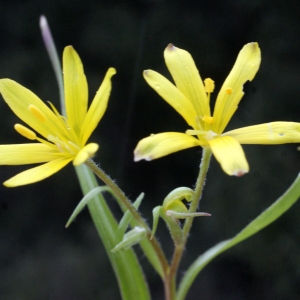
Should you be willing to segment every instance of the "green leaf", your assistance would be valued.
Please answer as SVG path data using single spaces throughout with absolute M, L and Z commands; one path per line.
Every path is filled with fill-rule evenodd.
M 114 253 L 122 249 L 125 250 L 129 249 L 130 248 L 138 243 L 144 238 L 145 238 L 147 234 L 146 229 L 142 227 L 136 226 L 125 234 L 121 242 L 116 245 L 116 246 L 110 251 Z
M 146 300 L 151 299 L 145 277 L 133 249 L 129 249 L 125 251 L 118 251 L 116 254 L 111 252 L 115 245 L 115 238 L 118 227 L 118 223 L 117 223 L 101 193 L 94 196 L 87 204 L 89 210 L 95 226 L 105 248 L 118 281 L 121 295 L 123 300 L 141 299 Z M 98 186 L 95 176 L 85 165 L 81 165 L 75 168 L 82 190 L 85 195 Z
M 300 195 L 300 179 L 299 174 L 294 182 L 286 192 L 275 202 L 248 225 L 239 233 L 234 237 L 219 243 L 201 255 L 189 268 L 185 274 L 181 282 L 176 296 L 176 300 L 183 300 L 185 297 L 194 280 L 201 270 L 211 261 L 216 257 L 225 251 L 246 239 L 250 237 L 264 228 L 273 222 L 277 219 L 293 205 L 298 199 Z
M 133 219 L 133 217 L 129 210 L 126 210 L 123 216 L 120 221 L 118 226 L 118 230 L 116 236 L 116 241 L 118 242 L 122 240 L 127 228 L 129 224 Z M 144 197 L 144 193 L 141 193 L 134 203 L 133 202 L 133 206 L 137 209 L 138 209 Z
M 93 199 L 94 196 L 105 191 L 111 191 L 111 189 L 110 188 L 106 186 L 101 186 L 103 187 L 97 187 L 88 192 L 82 199 L 77 206 L 70 217 L 65 227 L 67 228 L 71 223 L 88 203 L 89 201 Z
M 153 217 L 153 225 L 151 234 L 152 238 L 154 236 L 157 229 L 158 224 L 161 210 L 162 208 L 162 206 L 157 206 L 153 209 L 152 213 Z
M 152 237 L 148 237 L 141 240 L 139 244 L 148 260 L 156 271 L 160 276 L 163 280 L 164 278 L 164 274 L 161 262 L 158 256 L 160 255 L 154 248 L 149 239 Z M 134 228 L 135 226 L 139 226 L 139 225 L 136 220 L 133 219 L 130 223 L 131 227 Z

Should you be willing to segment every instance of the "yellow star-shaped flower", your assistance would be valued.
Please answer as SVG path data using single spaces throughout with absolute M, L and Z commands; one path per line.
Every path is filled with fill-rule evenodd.
M 188 130 L 184 133 L 170 132 L 155 134 L 141 140 L 134 151 L 135 161 L 156 159 L 174 152 L 196 146 L 209 147 L 226 174 L 240 176 L 249 171 L 249 167 L 243 150 L 240 144 L 279 144 L 300 142 L 300 124 L 292 122 L 275 122 L 246 127 L 223 133 L 225 128 L 234 114 L 243 95 L 243 86 L 246 81 L 251 81 L 257 72 L 261 61 L 261 53 L 257 43 L 249 43 L 243 47 L 238 56 L 233 68 L 221 88 L 216 101 L 213 116 L 210 110 L 210 95 L 214 88 L 214 82 L 208 78 L 203 83 L 193 60 L 189 53 L 170 44 L 165 50 L 164 55 L 167 66 L 175 82 L 176 86 L 160 74 L 152 70 L 144 71 L 144 77 L 148 84 L 169 104 L 178 112 L 193 129 Z
M 63 69 L 64 89 L 66 112 L 66 117 L 61 116 L 50 102 L 51 109 L 32 92 L 16 82 L 9 79 L 0 79 L 0 91 L 5 101 L 16 115 L 24 122 L 34 130 L 32 130 L 20 124 L 15 124 L 16 131 L 28 139 L 38 141 L 38 143 L 33 143 L 9 145 L 0 145 L 0 165 L 17 165 L 41 163 L 46 163 L 20 173 L 3 183 L 6 187 L 12 187 L 19 186 L 36 182 L 46 178 L 57 172 L 70 162 L 73 161 L 73 165 L 77 166 L 83 163 L 95 154 L 99 146 L 95 143 L 85 144 L 101 119 L 106 109 L 111 89 L 111 77 L 117 72 L 112 67 L 108 71 L 88 110 L 88 87 L 81 60 L 77 53 L 71 46 L 67 46 L 64 50 L 63 55 Z M 37 133 L 42 137 L 37 137 Z

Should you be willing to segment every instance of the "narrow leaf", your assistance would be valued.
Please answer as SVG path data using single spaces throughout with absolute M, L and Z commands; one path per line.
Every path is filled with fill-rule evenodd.
M 121 242 L 116 245 L 111 251 L 113 253 L 114 253 L 122 249 L 125 250 L 129 249 L 130 248 L 138 243 L 144 238 L 146 237 L 147 233 L 145 228 L 136 226 L 125 234 Z
M 106 191 L 110 191 L 111 190 L 110 188 L 106 186 L 101 186 L 103 187 L 97 187 L 88 192 L 82 199 L 77 206 L 70 217 L 65 227 L 67 228 L 71 223 L 88 203 L 89 201 L 93 200 L 93 197 L 99 193 Z
M 154 208 L 152 212 L 153 216 L 153 224 L 151 236 L 152 237 L 154 236 L 158 225 L 160 214 L 162 207 L 163 206 L 158 206 Z
M 246 239 L 250 237 L 264 228 L 273 222 L 277 219 L 293 205 L 298 199 L 300 195 L 300 179 L 299 174 L 295 181 L 285 193 L 275 202 L 248 225 L 239 233 L 234 237 L 219 243 L 201 255 L 189 268 L 186 272 L 181 282 L 177 293 L 176 300 L 183 300 L 187 294 L 189 289 L 196 277 L 203 268 L 211 261 L 216 257 L 225 251 Z
M 118 230 L 116 236 L 116 241 L 118 242 L 123 239 L 123 237 L 129 224 L 133 219 L 133 217 L 131 213 L 127 210 L 124 214 L 122 218 L 119 223 Z M 134 203 L 133 202 L 133 206 L 137 209 L 138 209 L 144 197 L 144 193 L 141 193 Z
M 117 223 L 101 193 L 94 196 L 93 200 L 89 201 L 87 205 L 95 226 L 104 246 L 118 281 L 120 292 L 123 300 L 132 300 L 133 298 L 146 300 L 150 299 L 150 295 L 145 277 L 133 249 L 129 249 L 125 251 L 119 251 L 116 253 L 111 253 L 111 249 L 113 249 L 115 245 L 115 235 L 118 227 Z M 75 168 L 83 193 L 86 194 L 91 190 L 98 186 L 95 176 L 85 165 L 81 165 Z

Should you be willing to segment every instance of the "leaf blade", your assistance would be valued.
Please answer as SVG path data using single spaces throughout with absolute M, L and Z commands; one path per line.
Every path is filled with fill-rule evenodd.
M 211 261 L 216 257 L 227 250 L 232 247 L 255 234 L 273 222 L 277 219 L 293 205 L 298 199 L 300 195 L 300 173 L 295 180 L 286 192 L 279 198 L 270 206 L 235 236 L 232 238 L 221 242 L 216 245 L 205 252 L 200 256 L 196 260 L 189 268 L 185 273 L 183 278 L 180 283 L 176 297 L 176 300 L 183 300 L 188 292 L 188 291 L 194 280 L 201 270 Z

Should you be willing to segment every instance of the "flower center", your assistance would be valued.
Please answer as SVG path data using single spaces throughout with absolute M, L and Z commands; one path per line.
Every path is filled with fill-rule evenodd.
M 57 137 L 55 136 L 49 135 L 46 139 L 56 145 L 60 152 L 66 152 L 74 155 L 77 154 L 80 149 L 77 145 L 70 141 L 63 141 Z
M 206 131 L 202 130 L 193 130 L 189 129 L 188 131 L 187 129 L 185 133 L 189 135 L 196 135 L 200 138 L 204 138 L 206 140 L 211 140 L 215 138 L 215 137 L 219 135 L 211 130 Z
M 73 132 L 68 126 L 67 121 L 61 117 L 53 105 L 50 104 L 55 114 L 58 119 L 57 121 L 62 123 L 62 129 L 67 131 L 66 133 L 62 132 L 62 134 L 55 135 L 50 133 L 47 137 L 47 140 L 38 137 L 35 132 L 28 128 L 20 124 L 15 124 L 14 129 L 21 135 L 30 140 L 36 140 L 46 145 L 59 150 L 60 152 L 68 154 L 75 155 L 79 152 L 80 148 L 77 144 L 71 141 L 73 136 L 74 136 L 74 140 L 77 140 Z M 46 115 L 42 112 L 39 108 L 32 104 L 30 104 L 27 109 L 32 114 L 34 118 L 43 123 L 46 123 L 47 119 Z M 69 137 L 70 133 L 72 135 Z
M 57 148 L 60 152 L 64 153 L 68 153 L 74 155 L 76 155 L 80 149 L 76 144 L 70 141 L 64 141 L 52 135 L 47 136 L 47 141 L 38 137 L 37 136 L 35 132 L 28 128 L 20 124 L 14 124 L 14 129 L 21 135 L 30 140 L 36 140 L 51 147 L 53 147 Z

